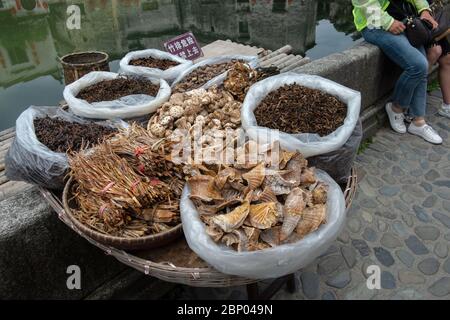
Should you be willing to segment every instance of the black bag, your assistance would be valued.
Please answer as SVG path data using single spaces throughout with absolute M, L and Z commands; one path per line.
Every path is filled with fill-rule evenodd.
M 410 43 L 415 47 L 425 46 L 435 41 L 439 41 L 443 37 L 447 35 L 449 31 L 449 21 L 441 1 L 436 1 L 429 7 L 432 11 L 431 14 L 440 26 L 434 30 L 432 26 L 428 21 L 422 20 L 413 4 L 404 0 L 391 0 L 390 4 L 387 10 L 390 15 L 397 20 L 402 21 L 406 27 L 405 33 Z

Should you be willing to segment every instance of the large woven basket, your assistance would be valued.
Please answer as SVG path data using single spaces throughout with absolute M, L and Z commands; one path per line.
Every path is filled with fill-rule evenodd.
M 44 197 L 57 213 L 60 219 L 67 225 L 91 243 L 123 263 L 137 270 L 165 281 L 198 287 L 225 287 L 245 285 L 258 282 L 258 280 L 244 278 L 221 273 L 210 267 L 205 263 L 200 261 L 196 267 L 192 261 L 199 258 L 191 251 L 183 238 L 173 242 L 164 247 L 140 252 L 131 253 L 108 245 L 103 244 L 94 239 L 70 219 L 57 195 L 48 190 L 40 188 L 40 190 Z M 352 173 L 344 190 L 346 204 L 348 210 L 356 193 L 357 181 L 356 171 L 353 168 Z
M 137 238 L 126 238 L 107 235 L 99 232 L 84 225 L 74 217 L 72 211 L 75 205 L 71 199 L 71 192 L 73 184 L 72 177 L 67 182 L 64 189 L 62 198 L 63 202 L 62 202 L 66 217 L 75 228 L 88 237 L 106 246 L 112 246 L 118 249 L 129 250 L 131 251 L 149 249 L 165 245 L 175 240 L 182 235 L 182 226 L 180 222 L 175 228 L 153 235 Z

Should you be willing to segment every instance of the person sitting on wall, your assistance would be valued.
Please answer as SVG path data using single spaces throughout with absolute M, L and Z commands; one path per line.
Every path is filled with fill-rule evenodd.
M 427 56 L 429 63 L 430 67 L 439 62 L 439 81 L 443 97 L 443 102 L 439 109 L 439 114 L 445 117 L 450 118 L 450 43 L 447 37 L 437 42 L 435 42 L 429 45 L 427 49 Z M 430 5 L 435 1 L 429 0 Z
M 386 11 L 391 3 L 387 0 L 352 0 L 354 20 L 357 29 L 366 41 L 377 46 L 392 60 L 404 70 L 396 84 L 391 102 L 387 103 L 385 107 L 392 129 L 398 133 L 403 134 L 407 132 L 421 137 L 432 144 L 440 144 L 444 141 L 439 135 L 425 120 L 427 92 L 427 81 L 429 65 L 426 56 L 425 47 L 416 48 L 411 45 L 404 33 L 406 27 L 402 22 L 395 19 Z M 429 3 L 425 0 L 407 0 L 414 4 L 422 19 L 429 21 L 434 27 L 438 25 L 430 13 Z M 413 119 L 410 125 L 406 129 L 404 112 L 408 110 Z

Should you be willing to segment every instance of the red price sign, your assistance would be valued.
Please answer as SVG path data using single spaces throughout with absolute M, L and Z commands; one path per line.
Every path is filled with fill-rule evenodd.
M 166 50 L 170 53 L 178 56 L 182 58 L 190 60 L 194 60 L 198 58 L 203 56 L 203 52 L 196 39 L 192 32 L 189 32 L 184 34 L 163 43 Z

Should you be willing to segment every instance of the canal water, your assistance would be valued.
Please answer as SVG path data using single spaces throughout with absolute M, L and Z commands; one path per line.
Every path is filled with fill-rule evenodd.
M 58 57 L 74 51 L 97 50 L 106 51 L 111 57 L 111 71 L 117 71 L 120 58 L 130 51 L 146 48 L 161 48 L 164 41 L 187 31 L 192 31 L 202 45 L 222 38 L 275 50 L 289 43 L 295 52 L 316 59 L 352 46 L 360 39 L 354 34 L 351 0 L 66 0 L 0 0 L 0 131 L 13 125 L 18 115 L 30 105 L 56 105 L 61 100 L 64 83 Z M 80 29 L 70 29 L 67 25 L 69 5 L 78 5 L 81 14 Z

